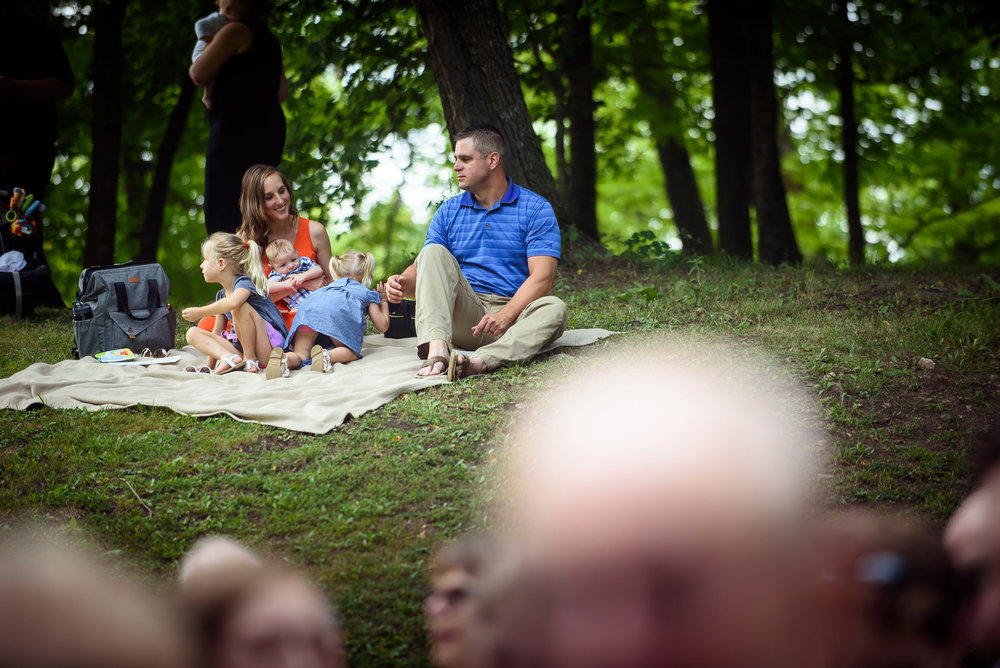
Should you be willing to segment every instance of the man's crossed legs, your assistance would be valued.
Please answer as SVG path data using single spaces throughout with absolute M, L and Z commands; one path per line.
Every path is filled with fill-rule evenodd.
M 475 292 L 462 273 L 458 262 L 446 247 L 432 243 L 423 249 L 416 259 L 416 329 L 418 341 L 418 356 L 432 362 L 421 369 L 418 375 L 425 376 L 438 375 L 447 372 L 451 341 L 458 348 L 477 351 L 475 356 L 457 355 L 455 375 L 461 377 L 492 371 L 504 363 L 531 359 L 540 350 L 560 337 L 566 326 L 566 304 L 558 298 L 548 295 L 532 301 L 506 330 L 495 336 L 485 332 L 474 334 L 473 330 L 486 314 L 500 311 L 511 298 Z

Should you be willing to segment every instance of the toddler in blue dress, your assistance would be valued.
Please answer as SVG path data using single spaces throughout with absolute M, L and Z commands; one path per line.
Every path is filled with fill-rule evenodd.
M 301 303 L 282 347 L 274 347 L 271 352 L 265 375 L 269 379 L 287 376 L 288 370 L 298 368 L 306 358 L 311 361 L 313 371 L 324 372 L 331 370 L 334 363 L 347 363 L 360 358 L 367 315 L 378 331 L 384 333 L 389 326 L 388 303 L 383 297 L 384 287 L 380 282 L 374 291 L 370 289 L 375 263 L 371 253 L 365 254 L 358 251 L 349 251 L 340 256 L 332 256 L 330 263 L 330 272 L 335 279 L 332 283 L 314 291 Z

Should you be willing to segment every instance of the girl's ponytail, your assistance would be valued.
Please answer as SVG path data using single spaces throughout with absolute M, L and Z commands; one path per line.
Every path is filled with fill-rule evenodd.
M 257 242 L 251 239 L 245 243 L 248 251 L 246 261 L 241 267 L 246 275 L 250 278 L 259 293 L 263 296 L 268 296 L 269 292 L 269 288 L 266 274 L 264 274 L 262 260 L 263 250 Z
M 375 257 L 371 252 L 365 253 L 365 259 L 362 268 L 362 274 L 363 280 L 359 281 L 367 287 L 371 288 L 373 280 L 373 276 L 375 267 Z

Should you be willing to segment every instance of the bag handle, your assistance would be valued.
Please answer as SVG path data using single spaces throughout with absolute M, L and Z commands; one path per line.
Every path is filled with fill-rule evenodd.
M 147 286 L 148 290 L 146 304 L 147 315 L 143 317 L 137 316 L 133 314 L 129 306 L 127 291 L 124 282 L 115 282 L 114 285 L 118 310 L 125 313 L 131 318 L 135 320 L 145 320 L 152 316 L 154 309 L 159 308 L 160 304 L 157 281 L 154 279 L 147 279 Z

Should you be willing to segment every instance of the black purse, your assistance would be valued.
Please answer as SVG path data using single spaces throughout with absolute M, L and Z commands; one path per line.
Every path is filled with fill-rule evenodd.
M 395 339 L 407 338 L 416 336 L 415 323 L 415 301 L 404 299 L 400 303 L 396 304 L 390 302 L 388 306 L 389 316 L 389 325 L 387 330 L 384 334 L 385 337 Z

